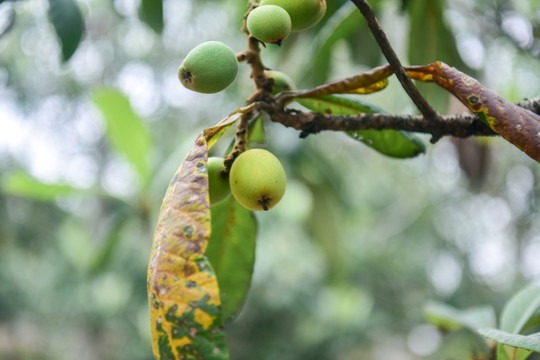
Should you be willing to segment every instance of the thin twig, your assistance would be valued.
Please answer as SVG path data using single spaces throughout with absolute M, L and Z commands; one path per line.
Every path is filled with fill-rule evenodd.
M 224 176 L 230 172 L 230 168 L 235 159 L 243 152 L 247 150 L 248 131 L 248 127 L 249 121 L 254 117 L 254 111 L 248 111 L 243 114 L 238 121 L 235 134 L 235 141 L 233 149 L 224 159 L 225 168 L 221 171 Z
M 249 33 L 246 23 L 247 16 L 252 10 L 258 6 L 258 3 L 249 3 L 249 9 L 244 15 L 244 24 L 242 29 L 245 33 L 247 37 L 247 50 L 236 55 L 239 62 L 245 61 L 249 64 L 251 71 L 250 75 L 255 84 L 256 90 L 245 102 L 248 107 L 258 101 L 273 102 L 274 98 L 272 94 L 273 85 L 274 85 L 273 79 L 269 78 L 265 75 L 266 68 L 263 63 L 260 54 L 259 41 Z M 237 124 L 235 135 L 235 140 L 233 149 L 224 159 L 225 168 L 221 171 L 223 176 L 228 175 L 233 162 L 239 155 L 247 149 L 248 137 L 248 129 L 249 121 L 254 118 L 255 111 L 251 110 L 243 113 Z
M 247 50 L 237 55 L 237 59 L 240 61 L 245 61 L 249 64 L 251 71 L 250 75 L 254 82 L 256 87 L 255 93 L 251 95 L 246 102 L 246 105 L 265 98 L 268 100 L 270 95 L 271 97 L 274 81 L 265 75 L 264 71 L 269 69 L 263 64 L 260 54 L 260 41 L 251 35 L 247 27 L 247 17 L 251 11 L 260 4 L 250 2 L 248 11 L 244 15 L 244 22 L 242 30 L 247 36 Z
M 386 58 L 400 82 L 407 93 L 425 118 L 434 120 L 441 117 L 440 116 L 437 111 L 433 109 L 420 93 L 412 81 L 408 76 L 399 59 L 392 47 L 384 31 L 378 21 L 372 9 L 366 0 L 351 0 L 357 7 L 365 18 L 370 29 Z
M 263 63 L 260 54 L 259 41 L 251 35 L 248 35 L 248 44 L 251 56 L 247 61 L 251 69 L 251 73 L 250 75 L 254 82 L 257 90 L 250 96 L 246 102 L 246 105 L 264 99 L 271 100 L 272 96 L 272 90 L 275 82 L 265 74 L 265 70 L 269 70 Z

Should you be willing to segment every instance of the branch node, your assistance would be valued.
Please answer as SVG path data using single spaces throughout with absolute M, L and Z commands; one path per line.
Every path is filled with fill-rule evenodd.
M 315 121 L 311 121 L 307 123 L 302 127 L 299 137 L 303 139 L 307 138 L 310 134 L 315 134 L 320 132 L 321 130 Z
M 225 168 L 221 171 L 224 175 L 228 174 L 233 163 L 238 156 L 247 149 L 248 125 L 249 121 L 253 116 L 253 110 L 245 113 L 241 116 L 237 125 L 235 136 L 235 141 L 233 150 L 224 158 L 224 162 Z

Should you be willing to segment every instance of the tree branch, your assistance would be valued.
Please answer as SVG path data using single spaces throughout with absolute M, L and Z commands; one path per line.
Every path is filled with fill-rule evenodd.
M 250 75 L 254 82 L 256 87 L 256 90 L 246 102 L 246 106 L 256 101 L 264 99 L 268 101 L 272 95 L 272 91 L 274 84 L 273 80 L 265 75 L 265 70 L 268 70 L 263 63 L 260 54 L 260 50 L 259 43 L 261 42 L 251 35 L 247 27 L 247 18 L 250 12 L 259 5 L 258 3 L 250 2 L 248 11 L 244 15 L 244 21 L 242 31 L 246 34 L 248 50 L 237 55 L 238 61 L 245 61 L 249 64 L 251 71 Z
M 238 61 L 245 61 L 250 65 L 252 77 L 256 87 L 255 93 L 247 100 L 246 104 L 251 104 L 255 107 L 244 114 L 240 120 L 237 129 L 234 149 L 225 160 L 227 171 L 237 155 L 245 150 L 248 123 L 257 111 L 267 113 L 273 121 L 301 131 L 300 137 L 304 138 L 311 134 L 326 130 L 335 131 L 355 131 L 372 129 L 377 130 L 390 129 L 431 134 L 433 143 L 444 136 L 464 137 L 475 136 L 493 136 L 498 135 L 486 125 L 477 115 L 472 113 L 449 115 L 442 116 L 431 107 L 418 91 L 404 69 L 376 18 L 371 8 L 365 0 L 351 0 L 358 8 L 366 19 L 371 30 L 389 63 L 389 66 L 396 75 L 404 88 L 422 114 L 421 116 L 409 115 L 381 114 L 373 114 L 337 115 L 312 112 L 305 112 L 284 108 L 287 103 L 299 95 L 284 93 L 276 97 L 272 96 L 273 79 L 266 77 L 264 72 L 266 69 L 260 56 L 259 41 L 250 35 L 245 24 L 243 29 L 248 39 L 248 49 L 241 53 L 237 54 Z M 530 110 L 540 115 L 540 97 L 533 99 L 526 99 L 517 105 Z M 317 88 L 304 91 L 306 96 L 326 88 L 334 84 L 328 84 Z M 370 73 L 364 73 L 362 79 L 367 78 L 367 84 L 376 83 L 377 79 L 369 78 Z M 250 10 L 244 15 L 245 19 L 249 13 L 258 4 L 250 3 Z M 357 86 L 366 86 L 363 82 Z
M 366 20 L 371 31 L 383 53 L 400 82 L 403 87 L 423 116 L 428 119 L 435 121 L 440 121 L 440 115 L 437 111 L 433 109 L 420 93 L 412 81 L 408 76 L 399 59 L 392 47 L 386 35 L 375 16 L 374 12 L 367 2 L 366 0 L 351 0 L 358 8 Z M 433 136 L 437 136 L 435 132 Z
M 326 130 L 339 131 L 352 131 L 373 129 L 378 130 L 391 129 L 430 134 L 438 137 L 445 136 L 463 137 L 476 136 L 492 136 L 497 135 L 473 114 L 448 115 L 439 117 L 435 120 L 426 118 L 422 116 L 386 114 L 379 113 L 373 114 L 364 113 L 353 115 L 335 115 L 312 112 L 303 112 L 295 110 L 277 110 L 268 103 L 259 103 L 257 108 L 269 114 L 272 120 L 301 131 L 300 137 L 304 138 L 311 134 Z
M 241 115 L 236 128 L 234 146 L 231 152 L 224 158 L 224 162 L 225 168 L 221 170 L 222 175 L 227 175 L 230 171 L 232 164 L 239 155 L 247 149 L 248 135 L 248 126 L 249 122 L 253 117 L 253 111 L 249 111 Z
M 301 131 L 300 137 L 304 138 L 311 134 L 326 130 L 337 131 L 352 131 L 373 129 L 377 130 L 390 129 L 429 134 L 439 136 L 451 136 L 463 138 L 471 136 L 497 136 L 476 114 L 469 113 L 440 116 L 436 119 L 428 119 L 422 116 L 386 114 L 369 114 L 365 113 L 353 115 L 336 115 L 311 112 L 303 112 L 295 110 L 279 108 L 275 103 L 259 102 L 255 105 L 260 111 L 264 111 L 270 116 L 271 120 Z M 540 115 L 540 96 L 533 99 L 523 101 L 517 104 Z
M 540 97 L 535 97 L 537 98 L 529 99 L 525 99 L 517 103 L 518 106 L 522 107 L 531 111 L 539 115 L 540 115 Z

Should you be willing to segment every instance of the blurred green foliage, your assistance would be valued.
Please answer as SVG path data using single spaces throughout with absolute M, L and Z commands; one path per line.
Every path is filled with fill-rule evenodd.
M 222 94 L 198 95 L 181 88 L 175 70 L 189 50 L 204 40 L 222 40 L 239 52 L 246 47 L 240 28 L 246 1 L 164 1 L 161 21 L 157 2 L 120 0 L 74 1 L 84 21 L 59 24 L 53 1 L 0 1 L 0 287 L 0 359 L 152 359 L 145 283 L 148 257 L 159 206 L 169 181 L 200 130 L 213 125 L 244 103 L 253 90 L 247 67 L 242 66 L 235 83 Z M 499 315 L 508 299 L 526 284 L 540 278 L 539 166 L 512 146 L 497 139 L 469 139 L 464 142 L 445 139 L 427 148 L 426 156 L 400 161 L 382 156 L 344 134 L 324 133 L 300 140 L 296 131 L 265 121 L 266 146 L 281 158 L 290 182 L 283 201 L 269 213 L 259 214 L 254 276 L 243 310 L 227 327 L 231 359 L 413 359 L 454 353 L 463 336 L 483 352 L 482 344 L 464 328 L 443 342 L 443 334 L 427 322 L 423 306 L 433 300 L 461 309 L 491 305 Z M 436 2 L 380 0 L 371 2 L 401 59 L 426 63 L 434 57 L 459 68 L 465 64 L 482 83 L 512 101 L 540 95 L 540 21 L 538 1 L 440 1 L 428 22 L 422 6 Z M 318 27 L 291 36 L 281 48 L 270 46 L 262 51 L 266 65 L 289 74 L 301 89 L 362 71 L 385 62 L 359 14 L 346 0 L 328 2 L 328 13 Z M 415 108 L 394 79 L 387 90 L 364 97 L 389 113 L 413 113 Z M 221 156 L 230 144 L 233 134 L 225 134 L 213 151 Z M 456 105 L 442 93 L 431 100 L 456 112 Z

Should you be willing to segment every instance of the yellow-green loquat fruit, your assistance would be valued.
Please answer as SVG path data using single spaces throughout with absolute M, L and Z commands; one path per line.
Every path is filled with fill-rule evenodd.
M 236 200 L 243 206 L 248 209 L 256 211 L 268 210 L 275 206 L 281 199 L 285 193 L 286 185 L 286 174 L 279 160 L 273 154 L 266 150 L 262 149 L 251 149 L 244 152 L 237 157 L 232 165 L 229 178 L 231 192 Z

